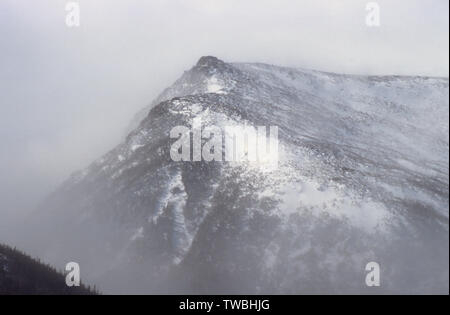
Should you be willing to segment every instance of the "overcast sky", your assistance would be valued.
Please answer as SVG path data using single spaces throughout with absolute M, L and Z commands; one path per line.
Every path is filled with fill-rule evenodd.
M 33 208 L 36 202 L 73 171 L 83 167 L 118 143 L 134 113 L 147 104 L 162 90 L 189 68 L 203 55 L 214 55 L 226 61 L 260 62 L 346 73 L 423 75 L 448 77 L 449 60 L 448 0 L 395 0 L 377 1 L 380 6 L 381 27 L 366 27 L 366 4 L 370 1 L 352 0 L 100 0 L 80 0 L 80 28 L 67 28 L 66 23 L 65 0 L 0 0 L 0 134 L 2 141 L 0 152 L 0 221 L 6 222 L 7 215 Z

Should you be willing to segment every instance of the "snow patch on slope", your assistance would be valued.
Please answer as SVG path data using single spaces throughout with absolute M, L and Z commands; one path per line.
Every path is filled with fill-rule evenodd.
M 228 94 L 224 91 L 224 87 L 223 86 L 215 76 L 212 77 L 207 80 L 207 92 L 209 93 L 224 94 Z
M 341 219 L 362 230 L 369 233 L 378 232 L 387 232 L 388 225 L 393 215 L 387 210 L 383 204 L 374 201 L 369 198 L 365 199 L 356 196 L 347 188 L 343 185 L 338 185 L 325 187 L 311 180 L 303 179 L 305 180 L 295 183 L 291 183 L 284 188 L 281 197 L 282 204 L 281 208 L 283 213 L 289 215 L 293 213 L 300 213 L 306 210 L 318 217 L 325 214 Z

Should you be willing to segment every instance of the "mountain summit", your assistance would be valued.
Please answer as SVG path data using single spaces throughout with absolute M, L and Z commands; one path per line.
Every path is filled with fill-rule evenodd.
M 200 58 L 196 65 L 197 70 L 198 69 L 205 69 L 203 68 L 212 69 L 221 69 L 227 68 L 227 64 L 221 60 L 215 57 L 211 56 L 205 56 Z
M 330 293 L 441 293 L 448 292 L 448 146 L 448 79 L 388 76 L 352 76 L 250 63 L 227 63 L 210 56 L 204 57 L 138 115 L 125 141 L 85 169 L 76 173 L 48 198 L 38 211 L 36 239 L 41 240 L 41 252 L 46 259 L 59 264 L 74 261 L 78 262 L 90 282 L 97 283 L 103 292 L 219 294 Z M 277 126 L 279 131 L 279 167 L 272 169 L 246 163 L 173 161 L 170 157 L 172 128 L 178 126 L 193 127 L 194 118 L 201 118 L 202 128 L 234 126 Z M 365 265 L 373 260 L 383 266 L 383 286 L 375 289 L 365 285 Z

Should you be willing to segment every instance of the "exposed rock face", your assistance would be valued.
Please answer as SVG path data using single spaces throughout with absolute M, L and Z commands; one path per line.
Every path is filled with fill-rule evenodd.
M 79 261 L 89 280 L 97 281 L 104 292 L 194 293 L 448 293 L 448 149 L 448 79 L 405 77 L 371 77 L 342 75 L 256 64 L 228 64 L 214 57 L 202 57 L 197 64 L 155 100 L 151 106 L 138 115 L 135 126 L 124 142 L 84 170 L 75 174 L 44 203 L 38 213 L 42 228 L 37 234 L 43 241 L 46 257 L 53 262 Z M 279 168 L 271 169 L 247 163 L 235 164 L 223 162 L 173 162 L 170 157 L 170 129 L 179 125 L 191 128 L 193 118 L 201 118 L 204 126 L 279 126 Z M 369 289 L 365 283 L 365 265 L 376 260 L 382 267 L 382 287 Z

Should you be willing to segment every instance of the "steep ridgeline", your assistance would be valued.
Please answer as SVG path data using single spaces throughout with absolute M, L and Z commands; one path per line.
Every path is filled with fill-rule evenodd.
M 0 245 L 0 295 L 89 295 L 98 294 L 94 291 L 84 286 L 76 287 L 67 287 L 65 280 L 65 276 L 49 266 L 43 264 L 16 250 L 4 245 Z
M 42 241 L 42 255 L 58 264 L 73 260 L 79 262 L 84 273 L 105 292 L 194 293 L 448 293 L 449 122 L 448 79 L 416 77 L 377 77 L 342 75 L 259 64 L 230 64 L 213 57 L 204 57 L 137 118 L 140 122 L 121 144 L 86 169 L 75 174 L 46 201 L 35 215 L 40 226 L 35 238 Z M 194 118 L 201 118 L 203 126 L 279 126 L 279 168 L 267 168 L 262 164 L 214 162 L 174 162 L 170 157 L 170 149 L 175 140 L 169 137 L 170 129 L 179 125 L 191 128 Z M 376 261 L 382 268 L 382 286 L 375 288 L 365 286 L 366 263 Z

